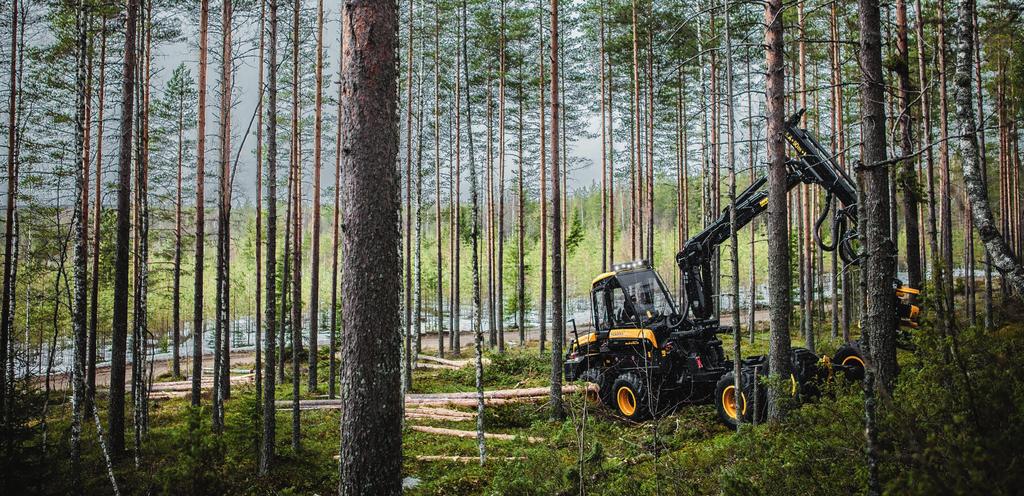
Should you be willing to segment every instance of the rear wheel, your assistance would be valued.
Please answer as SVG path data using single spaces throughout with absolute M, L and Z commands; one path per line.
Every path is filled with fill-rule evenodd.
M 613 397 L 613 381 L 608 379 L 598 368 L 590 368 L 583 372 L 578 380 L 598 385 L 597 401 L 598 400 L 607 407 L 614 407 L 615 403 Z
M 858 381 L 863 380 L 864 376 L 865 364 L 864 360 L 860 353 L 859 349 L 853 345 L 848 343 L 841 346 L 832 358 L 833 365 L 840 365 L 844 367 L 845 377 L 851 381 Z
M 758 419 L 762 420 L 765 409 L 766 397 L 764 388 L 758 388 L 756 399 L 754 393 L 754 375 L 746 371 L 742 373 L 741 390 L 737 403 L 735 384 L 735 376 L 733 372 L 729 372 L 721 377 L 716 385 L 715 401 L 717 413 L 721 421 L 728 426 L 735 429 L 738 424 L 738 418 L 747 423 L 753 422 L 755 409 L 759 412 Z
M 637 421 L 645 420 L 653 415 L 652 400 L 649 389 L 638 373 L 628 372 L 619 376 L 614 382 L 612 390 L 614 397 L 614 403 L 620 415 L 630 420 Z

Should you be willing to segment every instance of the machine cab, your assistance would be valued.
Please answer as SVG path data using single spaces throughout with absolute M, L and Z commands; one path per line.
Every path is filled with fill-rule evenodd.
M 657 272 L 644 261 L 613 265 L 614 270 L 600 275 L 593 281 L 591 294 L 594 326 L 597 334 L 596 339 L 600 341 L 612 337 L 615 330 L 636 330 L 658 328 L 657 323 L 676 312 L 671 296 Z

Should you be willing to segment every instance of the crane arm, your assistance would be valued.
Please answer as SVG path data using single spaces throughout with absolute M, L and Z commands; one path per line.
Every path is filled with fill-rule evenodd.
M 802 183 L 820 185 L 826 192 L 826 203 L 821 216 L 815 223 L 815 238 L 823 250 L 830 251 L 837 249 L 846 264 L 856 264 L 858 258 L 852 244 L 856 238 L 857 194 L 855 183 L 836 163 L 830 153 L 806 130 L 797 126 L 804 110 L 800 110 L 785 122 L 785 137 L 795 151 L 797 156 L 787 159 L 787 192 Z M 686 242 L 676 257 L 677 264 L 683 275 L 688 310 L 698 319 L 708 319 L 712 314 L 711 261 L 719 245 L 729 239 L 732 229 L 730 209 L 726 208 L 718 218 Z M 743 228 L 768 208 L 767 177 L 761 177 L 749 185 L 735 198 L 736 230 Z M 833 219 L 831 242 L 825 242 L 821 235 L 821 227 L 828 216 L 834 201 L 838 200 Z

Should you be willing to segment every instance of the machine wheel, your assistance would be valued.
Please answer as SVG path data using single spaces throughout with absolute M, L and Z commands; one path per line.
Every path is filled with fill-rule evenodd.
M 628 372 L 619 376 L 614 382 L 612 389 L 614 403 L 620 415 L 630 420 L 641 421 L 649 418 L 652 414 L 653 407 L 649 389 L 639 374 L 632 372 Z
M 737 428 L 737 416 L 739 415 L 743 422 L 748 423 L 752 422 L 754 418 L 755 403 L 754 392 L 754 376 L 751 372 L 743 371 L 742 376 L 740 402 L 738 406 L 735 397 L 735 376 L 733 372 L 727 373 L 720 378 L 716 385 L 715 401 L 717 414 L 722 422 L 733 429 Z M 756 402 L 758 413 L 758 420 L 762 420 L 766 409 L 766 394 L 764 388 L 758 388 Z
M 583 372 L 578 380 L 585 382 L 593 383 L 597 385 L 599 389 L 598 394 L 596 399 L 606 406 L 610 407 L 614 407 L 615 403 L 613 399 L 612 381 L 605 378 L 605 376 L 598 368 L 590 368 Z
M 845 373 L 846 378 L 851 381 L 858 381 L 863 380 L 865 363 L 858 347 L 848 342 L 840 347 L 832 358 L 832 364 L 846 366 Z

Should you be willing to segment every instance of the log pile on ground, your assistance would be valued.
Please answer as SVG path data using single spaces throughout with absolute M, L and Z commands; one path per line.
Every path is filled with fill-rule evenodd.
M 421 393 L 407 394 L 405 398 L 406 410 L 426 407 L 476 407 L 478 403 L 477 392 L 456 392 L 454 393 Z M 485 406 L 515 403 L 534 403 L 547 401 L 550 391 L 549 387 L 538 387 L 487 391 L 483 392 Z M 300 409 L 308 410 L 325 409 L 342 409 L 342 399 L 314 399 L 300 401 Z M 598 387 L 594 384 L 588 384 L 581 386 L 572 384 L 564 385 L 562 390 L 563 394 L 583 392 L 589 395 L 596 394 Z M 291 408 L 292 400 L 278 400 L 275 405 L 280 409 Z

